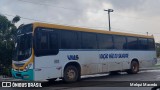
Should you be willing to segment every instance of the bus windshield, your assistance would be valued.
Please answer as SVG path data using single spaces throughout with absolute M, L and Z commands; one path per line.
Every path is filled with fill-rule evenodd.
M 26 59 L 30 57 L 32 52 L 32 33 L 30 32 L 25 32 L 27 33 L 17 33 L 17 37 L 15 46 L 14 57 L 14 61 L 21 61 Z M 21 28 L 20 30 L 17 31 L 19 32 L 21 30 L 21 31 L 25 29 L 25 30 L 28 29 L 32 29 L 29 27 L 23 27 L 25 28 Z

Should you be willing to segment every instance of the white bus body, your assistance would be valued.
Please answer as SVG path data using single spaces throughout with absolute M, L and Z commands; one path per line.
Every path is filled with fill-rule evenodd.
M 23 43 L 19 44 L 18 41 L 17 41 L 18 45 L 16 51 L 17 49 L 17 56 L 18 57 L 13 60 L 12 68 L 13 66 L 12 73 L 13 77 L 18 78 L 20 78 L 25 80 L 29 80 L 40 81 L 61 78 L 68 82 L 73 82 L 78 80 L 80 76 L 101 73 L 106 73 L 112 71 L 126 71 L 133 74 L 137 73 L 139 70 L 139 68 L 143 68 L 152 66 L 156 64 L 157 63 L 156 54 L 154 43 L 154 40 L 152 36 L 148 36 L 133 34 L 120 33 L 114 32 L 110 32 L 94 30 L 81 28 L 71 27 L 67 26 L 55 25 L 39 23 L 34 23 L 33 22 L 31 31 L 27 29 L 31 27 L 29 25 L 19 30 L 19 35 L 18 40 L 23 41 L 23 39 L 25 43 Z M 113 44 L 114 47 L 111 49 L 102 49 L 98 47 L 102 46 L 97 44 L 97 47 L 99 48 L 93 49 L 85 49 L 81 48 L 69 49 L 62 49 L 62 48 L 49 50 L 44 49 L 42 49 L 47 47 L 49 48 L 55 45 L 56 40 L 54 40 L 53 44 L 48 40 L 52 40 L 50 39 L 45 39 L 51 37 L 50 35 L 56 34 L 55 33 L 51 34 L 46 33 L 46 37 L 43 37 L 45 31 L 49 31 L 49 33 L 53 31 L 48 29 L 47 28 L 61 29 L 70 30 L 80 33 L 81 34 L 75 34 L 80 36 L 81 38 L 83 33 L 84 32 L 96 34 L 96 38 L 102 37 L 101 36 L 100 34 L 98 37 L 99 32 L 101 34 L 112 35 L 112 41 L 116 43 L 114 39 L 114 36 L 121 36 L 125 38 L 124 41 L 127 42 L 122 45 L 118 45 L 125 49 L 116 49 L 116 44 Z M 133 41 L 134 42 L 129 42 L 131 36 L 136 38 L 136 43 Z M 138 46 L 137 47 L 139 48 L 134 47 L 134 46 L 137 42 L 138 44 L 136 45 L 141 45 L 142 42 L 142 47 Z M 37 26 L 38 27 L 43 27 L 43 30 L 39 29 L 36 31 Z M 45 40 L 50 43 L 48 45 L 44 44 Z M 23 32 L 23 29 L 25 29 L 29 31 L 27 32 Z M 61 39 L 63 35 L 56 36 Z M 39 34 L 39 30 L 40 30 L 44 32 Z M 58 38 L 57 43 L 63 43 L 61 42 L 63 41 L 58 42 Z M 52 30 L 55 32 L 57 33 L 56 30 Z M 80 45 L 82 42 L 84 41 L 80 41 Z M 92 43 L 94 41 L 92 41 L 88 43 Z M 56 46 L 58 47 L 62 47 L 62 45 L 60 46 Z M 43 35 L 39 37 L 38 35 Z M 98 42 L 99 42 L 98 38 L 97 41 Z M 55 38 L 54 35 L 53 38 Z M 52 44 L 52 46 L 49 45 Z M 143 48 L 143 50 L 140 49 Z M 38 43 L 41 42 L 43 43 Z

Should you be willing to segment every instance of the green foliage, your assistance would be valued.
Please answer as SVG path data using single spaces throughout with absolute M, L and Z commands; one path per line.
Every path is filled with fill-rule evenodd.
M 14 46 L 14 40 L 15 40 L 14 38 L 16 34 L 17 26 L 16 28 L 15 23 L 19 21 L 20 19 L 20 17 L 18 16 L 14 17 L 12 21 L 10 21 L 7 19 L 8 18 L 2 15 L 0 15 L 0 63 L 1 67 L 0 68 L 4 67 L 7 68 L 11 67 L 12 57 Z M 7 71 L 9 70 L 4 70 Z
M 12 23 L 16 23 L 20 20 L 20 16 L 15 16 L 12 21 Z

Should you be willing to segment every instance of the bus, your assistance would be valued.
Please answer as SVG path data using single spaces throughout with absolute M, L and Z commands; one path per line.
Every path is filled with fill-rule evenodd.
M 37 22 L 21 26 L 17 31 L 17 36 L 15 46 L 14 56 L 12 62 L 12 77 L 19 79 L 35 81 L 54 80 L 58 78 L 62 79 L 66 82 L 74 82 L 80 80 L 81 76 L 101 73 L 105 73 L 117 71 L 124 71 L 130 74 L 136 74 L 142 68 L 149 67 L 155 65 L 157 62 L 155 47 L 154 37 L 152 36 L 127 33 L 108 31 L 102 30 L 98 30 L 86 28 L 75 27 L 60 25 L 43 23 Z

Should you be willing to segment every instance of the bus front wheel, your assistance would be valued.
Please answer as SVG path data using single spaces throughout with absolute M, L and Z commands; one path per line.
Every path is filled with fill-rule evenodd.
M 79 77 L 79 73 L 78 69 L 74 66 L 70 65 L 71 66 L 67 66 L 64 70 L 63 80 L 68 83 L 74 82 L 78 81 Z
M 131 64 L 131 66 L 129 70 L 127 70 L 127 73 L 130 74 L 137 74 L 139 70 L 139 63 L 136 61 L 132 61 Z

